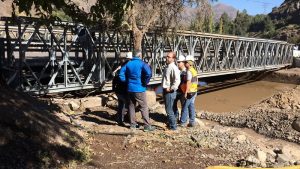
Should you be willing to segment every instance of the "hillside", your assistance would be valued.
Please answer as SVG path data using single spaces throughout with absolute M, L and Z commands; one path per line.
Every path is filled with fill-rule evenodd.
M 223 13 L 227 13 L 230 19 L 233 20 L 236 18 L 237 12 L 238 10 L 237 9 L 233 7 L 222 3 L 219 3 L 213 6 L 214 15 L 215 15 L 214 17 L 215 21 L 218 21 L 221 16 Z
M 273 10 L 269 15 L 274 22 L 276 24 L 278 33 L 275 38 L 277 39 L 286 40 L 292 43 L 299 44 L 300 44 L 300 0 L 285 0 L 281 5 L 280 7 L 276 8 L 273 9 Z
M 282 25 L 289 24 L 300 24 L 300 18 L 299 20 L 300 14 L 300 0 L 285 0 L 284 3 L 282 3 L 280 7 L 276 8 L 275 7 L 269 15 L 277 24 L 284 24 Z

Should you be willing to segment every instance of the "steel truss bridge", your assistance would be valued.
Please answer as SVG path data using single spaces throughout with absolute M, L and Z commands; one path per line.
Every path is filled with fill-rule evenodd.
M 119 58 L 125 55 L 128 51 L 132 51 L 133 47 L 133 39 L 132 32 L 128 31 L 103 31 L 91 28 L 78 24 L 57 22 L 46 26 L 41 21 L 25 18 L 14 19 L 1 17 L 0 28 L 0 66 L 2 74 L 7 84 L 20 90 L 37 94 L 61 92 L 88 89 L 94 89 L 109 90 L 112 77 L 112 72 L 120 63 Z M 175 51 L 179 54 L 189 55 L 190 54 L 195 56 L 195 65 L 197 69 L 199 78 L 246 72 L 269 70 L 281 68 L 291 65 L 293 60 L 292 55 L 293 45 L 286 42 L 272 40 L 202 33 L 188 31 L 166 32 L 162 33 L 156 30 L 147 33 L 143 38 L 142 48 L 144 61 L 151 65 L 153 76 L 150 83 L 155 84 L 160 83 L 165 61 L 164 57 L 168 51 Z

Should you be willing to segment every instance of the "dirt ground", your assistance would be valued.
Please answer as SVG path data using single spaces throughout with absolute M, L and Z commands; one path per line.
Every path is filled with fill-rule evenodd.
M 78 123 L 88 129 L 92 129 L 90 136 L 89 144 L 93 154 L 90 161 L 83 165 L 78 165 L 77 168 L 203 168 L 213 165 L 222 165 L 256 167 L 275 167 L 295 165 L 299 163 L 300 158 L 299 133 L 291 127 L 291 123 L 297 118 L 297 114 L 300 98 L 298 98 L 299 91 L 296 83 L 286 80 L 285 84 L 273 83 L 277 80 L 273 78 L 271 83 L 266 79 L 250 85 L 246 90 L 247 94 L 256 95 L 252 90 L 257 92 L 258 97 L 247 105 L 234 104 L 236 97 L 233 97 L 232 104 L 226 104 L 227 107 L 240 107 L 234 111 L 210 112 L 203 109 L 197 109 L 198 125 L 194 128 L 180 128 L 175 132 L 168 131 L 165 124 L 166 117 L 163 105 L 158 104 L 150 108 L 152 122 L 157 128 L 156 132 L 146 133 L 140 130 L 133 133 L 127 128 L 117 126 L 115 122 L 115 116 L 114 103 L 109 107 L 96 108 L 83 116 L 78 117 Z M 300 70 L 295 69 L 293 70 L 282 70 L 271 76 L 286 76 L 286 71 L 296 73 L 288 76 L 300 78 Z M 279 115 L 274 117 L 274 124 L 270 126 L 265 125 L 271 123 L 267 119 L 275 112 L 267 112 L 265 111 L 276 109 Z M 288 113 L 291 117 L 282 124 L 282 117 Z M 249 124 L 239 123 L 241 122 L 249 120 Z M 222 100 L 222 94 L 216 97 Z M 138 119 L 141 119 L 139 112 L 137 112 Z M 80 119 L 88 119 L 85 123 Z M 256 85 L 263 86 L 259 88 L 255 88 Z M 237 88 L 238 94 L 242 91 Z M 273 132 L 269 131 L 275 128 Z
M 153 132 L 144 132 L 140 129 L 133 131 L 126 127 L 118 126 L 115 121 L 116 117 L 116 104 L 113 96 L 106 95 L 108 102 L 105 107 L 96 107 L 87 109 L 80 107 L 76 110 L 70 110 L 70 105 L 65 103 L 69 99 L 35 99 L 23 94 L 8 91 L 2 86 L 1 108 L 0 129 L 1 133 L 0 140 L 0 168 L 204 168 L 208 166 L 217 165 L 256 167 L 274 167 L 300 165 L 300 134 L 296 123 L 299 116 L 300 106 L 300 83 L 300 69 L 289 69 L 276 72 L 262 82 L 255 83 L 266 86 L 255 90 L 261 94 L 263 89 L 266 93 L 248 105 L 231 104 L 236 102 L 234 98 L 225 102 L 223 98 L 226 91 L 217 95 L 212 94 L 206 98 L 219 99 L 215 107 L 222 106 L 222 99 L 226 106 L 232 105 L 241 107 L 237 109 L 223 109 L 219 111 L 208 106 L 198 107 L 197 112 L 197 126 L 192 128 L 180 128 L 176 131 L 169 131 L 166 127 L 166 117 L 164 106 L 158 103 L 150 107 L 150 117 L 157 130 Z M 252 89 L 246 92 L 252 94 L 255 89 L 255 85 L 248 84 Z M 137 118 L 142 126 L 140 113 L 137 111 Z M 278 82 L 282 83 L 285 78 L 283 87 Z M 272 90 L 267 87 L 273 86 Z M 241 92 L 240 86 L 237 91 Z

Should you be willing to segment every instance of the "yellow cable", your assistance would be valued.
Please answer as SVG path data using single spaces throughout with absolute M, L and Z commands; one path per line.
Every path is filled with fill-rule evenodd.
M 222 166 L 212 166 L 210 167 L 205 168 L 208 169 L 245 169 L 247 168 L 236 167 Z M 293 166 L 285 167 L 275 168 L 278 169 L 300 169 L 300 168 L 299 164 L 298 166 Z M 266 168 L 259 168 L 262 169 L 268 169 Z

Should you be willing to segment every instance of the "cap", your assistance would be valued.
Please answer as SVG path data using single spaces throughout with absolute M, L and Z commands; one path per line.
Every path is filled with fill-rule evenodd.
M 128 59 L 132 59 L 132 52 L 128 52 L 126 55 L 127 60 Z
M 190 55 L 187 55 L 186 57 L 186 61 L 194 61 L 194 56 Z
M 177 62 L 181 62 L 186 60 L 185 56 L 183 55 L 179 55 L 178 60 L 177 58 Z

